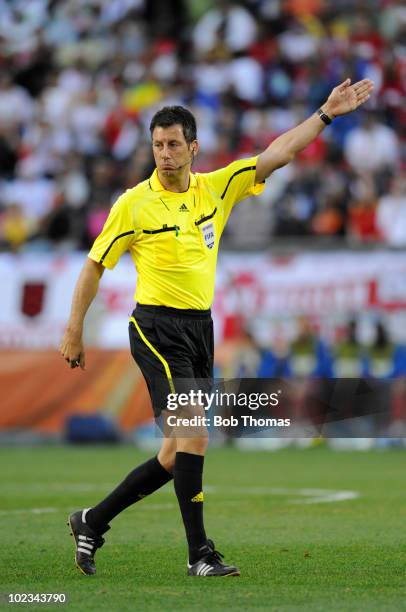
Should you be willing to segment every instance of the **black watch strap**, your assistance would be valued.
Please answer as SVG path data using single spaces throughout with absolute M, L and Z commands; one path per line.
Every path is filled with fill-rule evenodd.
M 327 115 L 325 114 L 321 108 L 319 109 L 318 109 L 317 113 L 320 118 L 326 125 L 330 125 L 332 123 L 332 119 Z

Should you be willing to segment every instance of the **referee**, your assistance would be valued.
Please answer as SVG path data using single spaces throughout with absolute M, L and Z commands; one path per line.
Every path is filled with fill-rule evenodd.
M 167 403 L 169 394 L 211 387 L 213 362 L 213 326 L 210 311 L 214 290 L 215 270 L 220 238 L 233 206 L 243 198 L 261 193 L 266 178 L 276 169 L 288 163 L 318 135 L 336 117 L 354 110 L 368 99 L 373 88 L 372 82 L 365 79 L 354 84 L 348 79 L 332 90 L 325 104 L 307 120 L 279 137 L 259 156 L 236 161 L 224 168 L 205 174 L 191 173 L 191 165 L 199 150 L 195 119 L 188 110 L 180 106 L 165 107 L 154 115 L 150 127 L 156 169 L 149 179 L 126 191 L 114 204 L 102 231 L 96 240 L 83 267 L 74 291 L 70 317 L 60 347 L 61 354 L 71 368 L 86 367 L 82 335 L 85 315 L 98 290 L 99 282 L 105 268 L 113 269 L 123 253 L 129 250 L 138 274 L 135 298 L 137 304 L 129 323 L 131 352 L 146 379 L 156 419 L 168 417 Z M 206 428 L 179 427 L 167 432 L 158 455 L 137 467 L 104 499 L 91 508 L 75 512 L 68 518 L 76 545 L 75 563 L 84 574 L 95 574 L 94 554 L 104 543 L 103 534 L 110 528 L 108 523 L 124 509 L 157 490 L 172 479 L 185 529 L 188 546 L 187 574 L 195 576 L 237 576 L 241 573 L 237 567 L 223 563 L 222 557 L 206 534 L 203 519 L 203 463 L 208 440 Z M 203 406 L 192 410 L 184 409 L 184 416 L 204 414 Z

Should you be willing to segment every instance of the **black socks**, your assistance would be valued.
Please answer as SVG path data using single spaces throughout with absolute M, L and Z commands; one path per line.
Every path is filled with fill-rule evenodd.
M 203 504 L 202 477 L 204 460 L 203 456 L 182 452 L 176 452 L 174 471 L 174 485 L 180 508 L 185 528 L 189 549 L 189 562 L 194 564 L 199 558 L 198 549 L 205 545 L 207 540 L 204 527 L 203 518 Z
M 103 531 L 108 523 L 112 519 L 123 510 L 148 495 L 160 488 L 174 477 L 165 470 L 156 457 L 154 457 L 136 468 L 131 472 L 127 476 L 107 497 L 98 504 L 89 510 L 86 515 L 86 522 L 90 528 L 97 532 Z
M 203 520 L 203 503 L 202 480 L 204 457 L 199 455 L 177 451 L 176 456 L 173 476 L 163 468 L 156 457 L 149 460 L 136 468 L 103 500 L 86 513 L 86 522 L 90 528 L 99 533 L 105 531 L 108 524 L 113 518 L 126 508 L 155 491 L 174 478 L 174 486 L 183 520 L 189 549 L 189 563 L 195 563 L 199 558 L 199 549 L 207 543 Z

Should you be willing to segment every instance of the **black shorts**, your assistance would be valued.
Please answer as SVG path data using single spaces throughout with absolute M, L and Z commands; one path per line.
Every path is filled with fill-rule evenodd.
M 183 310 L 160 306 L 150 306 L 138 304 L 130 319 L 129 326 L 129 333 L 132 356 L 138 365 L 146 381 L 151 398 L 155 417 L 159 417 L 162 410 L 167 408 L 168 394 L 188 393 L 192 390 L 207 392 L 211 389 L 213 381 L 213 357 L 214 351 L 213 324 L 210 310 Z

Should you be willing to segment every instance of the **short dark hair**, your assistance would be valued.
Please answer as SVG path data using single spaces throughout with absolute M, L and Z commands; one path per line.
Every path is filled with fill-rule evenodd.
M 166 128 L 178 124 L 182 126 L 182 130 L 186 141 L 189 144 L 197 138 L 197 134 L 196 121 L 192 113 L 187 109 L 181 106 L 166 106 L 155 113 L 150 124 L 150 128 L 151 138 L 155 127 L 161 127 Z

